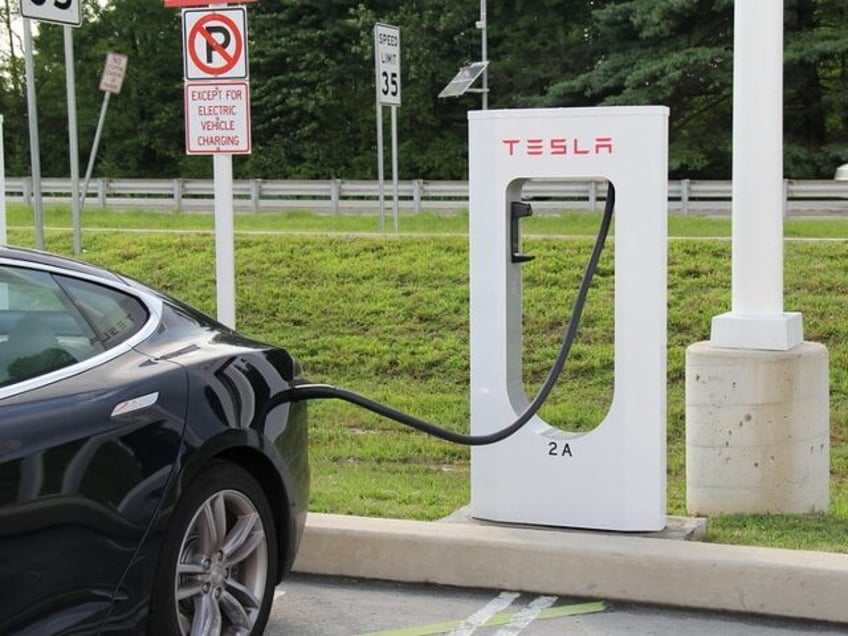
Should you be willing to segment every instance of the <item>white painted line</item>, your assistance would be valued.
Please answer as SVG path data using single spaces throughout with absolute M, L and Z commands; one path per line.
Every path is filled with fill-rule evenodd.
M 475 632 L 477 628 L 486 624 L 490 619 L 510 606 L 520 595 L 519 593 L 509 592 L 501 592 L 498 596 L 488 603 L 485 607 L 471 615 L 460 624 L 458 628 L 450 632 L 449 636 L 470 636 Z
M 273 602 L 275 603 L 281 599 L 286 594 L 286 590 L 276 589 L 274 591 L 274 597 Z
M 546 610 L 552 606 L 556 601 L 558 597 L 554 596 L 540 596 L 535 599 L 525 608 L 514 614 L 510 622 L 496 632 L 495 636 L 517 636 Z

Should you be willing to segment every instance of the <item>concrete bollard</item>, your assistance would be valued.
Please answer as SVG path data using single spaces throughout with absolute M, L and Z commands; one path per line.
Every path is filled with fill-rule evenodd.
M 748 514 L 788 514 L 826 512 L 829 507 L 829 463 L 830 454 L 828 352 L 822 344 L 805 342 L 786 351 L 772 351 L 713 347 L 708 341 L 689 346 L 686 356 L 686 429 L 687 505 L 689 513 L 695 515 Z

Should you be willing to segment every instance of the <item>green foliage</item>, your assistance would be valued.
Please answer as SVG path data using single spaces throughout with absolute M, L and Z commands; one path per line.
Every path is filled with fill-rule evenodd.
M 549 105 L 568 106 L 578 105 L 663 104 L 671 108 L 669 167 L 672 175 L 688 176 L 696 174 L 706 178 L 726 178 L 729 173 L 732 97 L 732 3 L 725 0 L 624 0 L 598 3 L 588 30 L 586 46 L 593 50 L 592 62 L 578 75 L 552 84 L 544 103 Z
M 436 96 L 462 65 L 481 58 L 479 3 L 442 0 L 278 0 L 248 4 L 249 48 L 253 136 L 253 155 L 235 158 L 235 175 L 242 178 L 371 179 L 376 177 L 376 118 L 372 30 L 377 21 L 401 27 L 403 105 L 398 109 L 399 169 L 400 178 L 463 179 L 467 171 L 467 111 L 480 108 L 479 93 L 441 100 Z M 671 107 L 669 164 L 672 178 L 728 178 L 731 162 L 733 0 L 487 0 L 490 108 L 662 103 Z M 86 165 L 103 97 L 97 86 L 106 51 L 123 52 L 131 58 L 123 92 L 111 99 L 95 174 L 120 177 L 210 177 L 209 158 L 185 156 L 180 13 L 157 0 L 83 0 L 85 18 L 82 27 L 73 30 L 81 163 Z M 842 0 L 785 0 L 785 173 L 790 178 L 831 178 L 835 167 L 848 159 L 848 67 L 848 8 Z M 43 175 L 65 177 L 69 173 L 63 28 L 45 24 L 37 30 L 35 64 Z M 21 175 L 29 173 L 29 150 L 20 46 L 0 63 L 0 108 L 6 115 L 7 173 Z M 389 160 L 388 109 L 384 109 L 386 156 Z

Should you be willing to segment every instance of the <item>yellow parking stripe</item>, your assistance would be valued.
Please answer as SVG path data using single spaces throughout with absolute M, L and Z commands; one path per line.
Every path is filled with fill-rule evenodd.
M 434 636 L 447 633 L 457 628 L 462 624 L 462 620 L 458 620 L 422 626 L 403 628 L 364 634 L 358 636 Z M 540 620 L 602 612 L 606 610 L 605 602 L 601 601 L 566 605 L 550 608 L 541 613 L 536 620 Z M 507 624 L 514 619 L 515 613 L 504 613 L 493 616 L 484 626 L 498 626 Z

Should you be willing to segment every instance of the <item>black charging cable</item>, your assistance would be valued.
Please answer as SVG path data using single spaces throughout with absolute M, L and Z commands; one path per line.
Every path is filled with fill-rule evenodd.
M 324 384 L 303 384 L 295 385 L 270 399 L 263 414 L 284 403 L 308 400 L 327 399 L 337 399 L 354 404 L 382 416 L 446 441 L 469 446 L 479 446 L 492 444 L 504 440 L 518 431 L 535 415 L 547 399 L 563 369 L 576 335 L 590 286 L 609 232 L 615 204 L 615 190 L 613 184 L 609 182 L 605 207 L 596 241 L 586 267 L 567 328 L 556 360 L 541 388 L 533 400 L 513 423 L 497 431 L 483 435 L 476 435 L 457 433 L 415 417 L 351 391 Z

